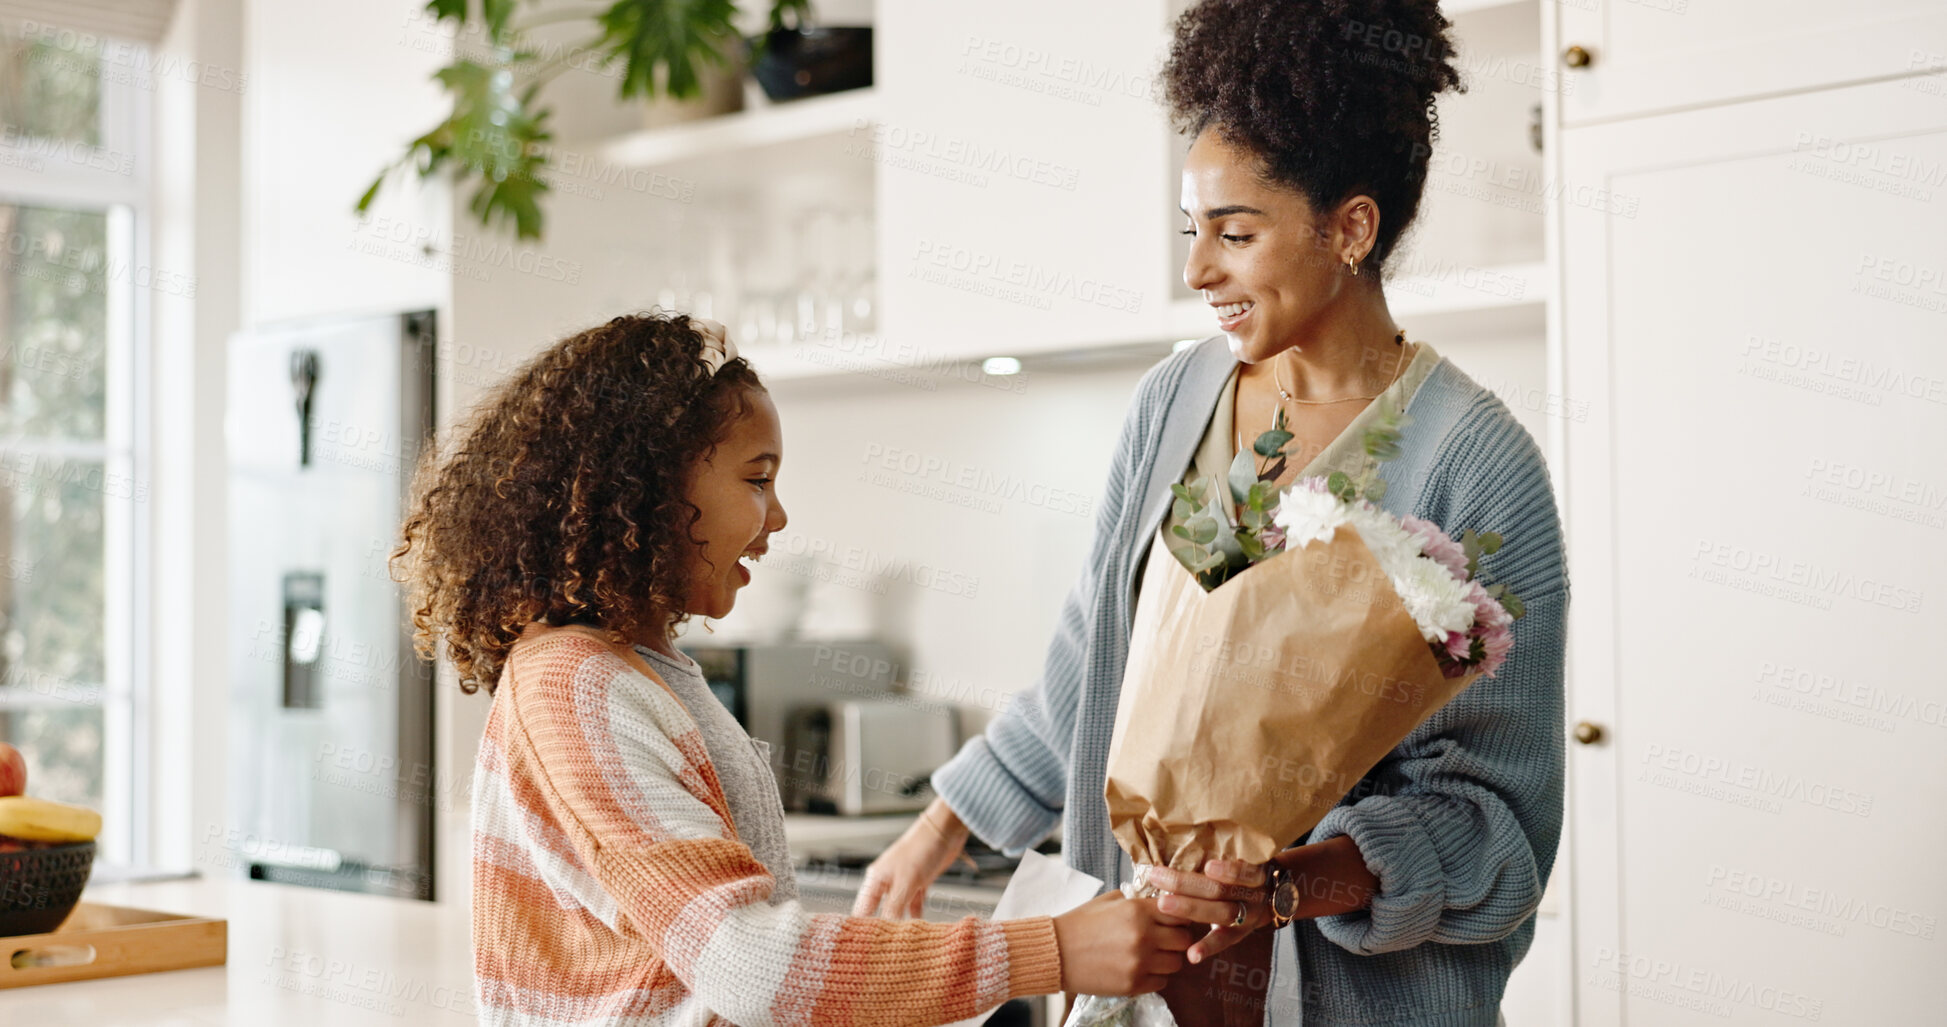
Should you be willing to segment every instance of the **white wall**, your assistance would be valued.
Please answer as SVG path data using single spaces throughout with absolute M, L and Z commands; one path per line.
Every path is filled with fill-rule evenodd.
M 153 230 L 155 266 L 192 279 L 194 290 L 156 290 L 150 298 L 153 359 L 150 438 L 155 483 L 148 602 L 154 620 L 149 672 L 152 691 L 148 765 L 137 772 L 147 786 L 150 812 L 143 848 L 157 864 L 191 865 L 202 839 L 228 823 L 226 796 L 227 684 L 225 523 L 224 354 L 229 335 L 239 327 L 242 308 L 239 195 L 242 98 L 233 91 L 203 87 L 180 76 L 158 76 L 156 92 L 156 187 Z M 242 66 L 241 0 L 183 0 L 169 34 L 157 46 L 161 56 L 234 70 Z
M 433 29 L 414 0 L 340 0 L 326 5 L 283 0 L 246 0 L 245 15 L 246 97 L 244 167 L 247 245 L 246 318 L 252 324 L 316 316 L 446 306 L 451 276 L 441 268 L 437 251 L 450 232 L 445 188 L 418 189 L 402 176 L 381 198 L 369 221 L 360 223 L 353 206 L 377 172 L 403 153 L 405 143 L 439 122 L 445 95 L 430 77 L 451 53 L 448 33 Z

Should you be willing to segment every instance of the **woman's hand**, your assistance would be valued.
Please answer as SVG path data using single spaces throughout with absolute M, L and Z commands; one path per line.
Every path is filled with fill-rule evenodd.
M 1109 996 L 1144 994 L 1161 990 L 1170 976 L 1183 968 L 1185 952 L 1195 940 L 1195 933 L 1181 921 L 1160 912 L 1154 899 L 1127 899 L 1118 891 L 1110 891 L 1067 913 L 1053 918 L 1061 962 L 1061 988 L 1072 993 Z
M 928 888 L 946 868 L 962 855 L 970 832 L 942 799 L 935 798 L 912 826 L 866 869 L 864 883 L 852 909 L 853 916 L 882 916 L 889 919 L 921 918 Z
M 1199 963 L 1235 945 L 1253 931 L 1272 922 L 1267 867 L 1238 861 L 1208 860 L 1201 875 L 1158 866 L 1148 869 L 1146 882 L 1165 893 L 1158 898 L 1158 908 L 1164 914 L 1213 926 L 1212 930 L 1187 951 L 1190 963 Z M 1242 925 L 1236 924 L 1242 909 Z

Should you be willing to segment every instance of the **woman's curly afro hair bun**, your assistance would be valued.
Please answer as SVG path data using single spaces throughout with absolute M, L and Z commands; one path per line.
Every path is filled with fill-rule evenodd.
M 1215 126 L 1230 142 L 1261 155 L 1265 178 L 1299 190 L 1316 210 L 1325 211 L 1357 193 L 1372 195 L 1380 209 L 1379 235 L 1364 267 L 1377 272 L 1418 210 L 1437 127 L 1435 96 L 1461 85 L 1449 23 L 1434 0 L 1204 0 L 1180 16 L 1163 76 L 1166 101 L 1174 127 L 1193 136 Z

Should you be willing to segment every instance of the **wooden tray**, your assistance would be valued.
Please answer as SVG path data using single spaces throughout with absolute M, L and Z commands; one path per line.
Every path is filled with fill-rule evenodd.
M 83 902 L 51 933 L 0 937 L 0 988 L 4 988 L 225 964 L 227 954 L 227 921 L 220 918 L 193 917 L 118 906 Z

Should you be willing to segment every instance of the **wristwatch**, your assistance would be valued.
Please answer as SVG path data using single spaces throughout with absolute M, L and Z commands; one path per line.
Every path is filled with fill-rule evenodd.
M 1273 929 L 1282 929 L 1296 917 L 1300 897 L 1297 885 L 1287 868 L 1274 859 L 1270 865 L 1272 892 L 1270 902 Z

